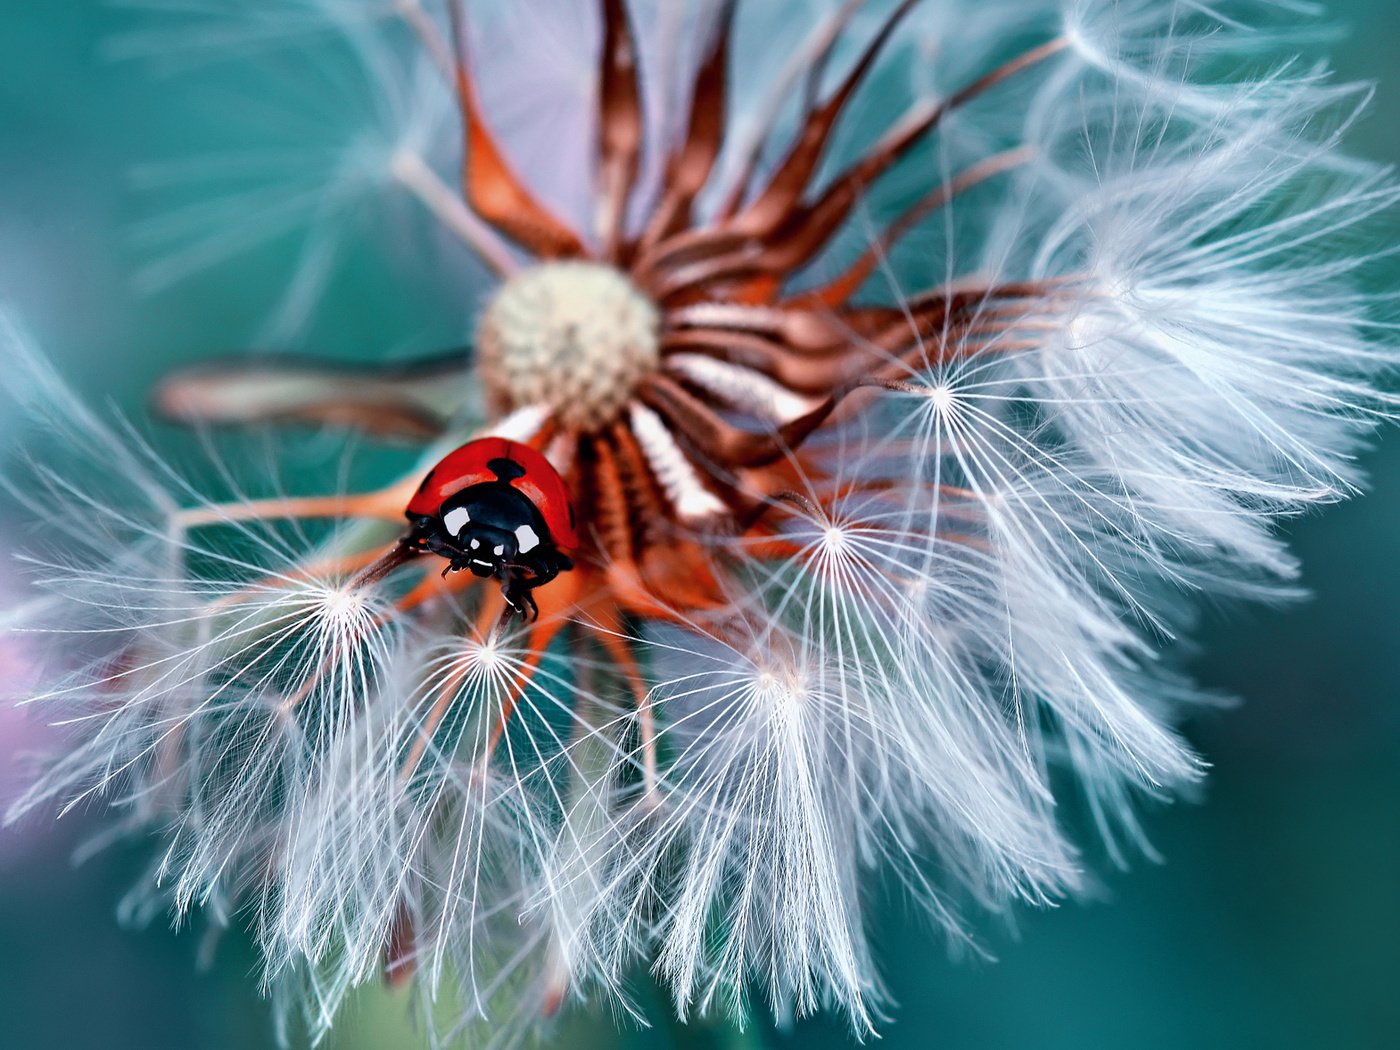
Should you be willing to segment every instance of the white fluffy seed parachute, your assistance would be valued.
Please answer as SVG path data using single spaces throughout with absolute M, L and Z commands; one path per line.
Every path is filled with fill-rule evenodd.
M 867 1036 L 887 1009 L 865 919 L 893 883 L 957 945 L 975 947 L 974 914 L 1060 900 L 1086 884 L 1085 844 L 1101 841 L 1116 862 L 1148 849 L 1137 815 L 1142 800 L 1173 798 L 1203 774 L 1180 723 L 1205 697 L 1174 668 L 1164 645 L 1189 630 L 1195 596 L 1288 596 L 1297 572 L 1276 523 L 1359 490 L 1358 451 L 1394 406 L 1382 391 L 1395 362 L 1393 302 L 1371 279 L 1397 192 L 1389 174 L 1342 152 L 1365 95 L 1295 54 L 1309 33 L 1308 5 L 1247 0 L 1018 0 L 459 4 L 326 0 L 133 2 L 135 27 L 112 46 L 127 57 L 181 55 L 195 78 L 288 47 L 299 57 L 262 89 L 285 119 L 205 159 L 144 170 L 145 189 L 207 192 L 208 204 L 155 217 L 142 231 L 142 284 L 155 289 L 285 237 L 301 244 L 259 337 L 294 345 L 335 302 L 333 277 L 352 246 L 379 245 L 412 297 L 451 287 L 450 307 L 488 302 L 479 370 L 464 353 L 418 368 L 348 371 L 317 362 L 207 372 L 186 416 L 412 437 L 421 458 L 385 468 L 370 495 L 304 471 L 286 443 L 251 468 L 229 452 L 177 471 L 159 441 L 87 408 L 46 364 L 10 312 L 0 319 L 7 521 L 31 586 L 2 621 L 40 655 L 40 684 L 21 698 L 64 736 L 12 813 L 104 805 L 116 829 L 163 843 L 128 908 L 246 922 L 258 939 L 286 1040 L 324 1037 L 349 991 L 379 975 L 414 985 L 433 1041 L 507 1047 L 569 1003 L 598 1002 L 644 1021 L 630 988 L 649 971 L 681 1014 L 841 1011 Z M 571 570 L 541 588 L 538 624 L 503 616 L 498 585 L 440 571 L 379 572 L 425 470 L 446 450 L 485 433 L 538 447 L 574 493 L 581 545 Z M 512 193 L 458 191 L 461 153 Z

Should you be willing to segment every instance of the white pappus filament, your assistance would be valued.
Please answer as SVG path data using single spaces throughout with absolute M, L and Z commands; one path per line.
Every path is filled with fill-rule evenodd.
M 673 436 L 654 411 L 634 401 L 629 406 L 629 415 L 633 430 L 652 470 L 681 518 L 688 521 L 696 521 L 725 513 L 727 505 L 705 487 L 693 466 L 677 446 Z

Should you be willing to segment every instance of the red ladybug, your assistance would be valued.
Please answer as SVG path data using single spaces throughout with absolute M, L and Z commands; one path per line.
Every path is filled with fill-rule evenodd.
M 444 572 L 468 569 L 480 578 L 493 577 L 503 581 L 502 593 L 513 609 L 523 616 L 538 617 L 538 608 L 530 592 L 574 565 L 562 548 L 577 549 L 578 541 L 573 512 L 563 480 L 541 452 L 497 436 L 472 441 L 448 454 L 428 473 L 404 512 L 412 525 L 403 545 L 413 550 L 436 553 L 450 561 Z

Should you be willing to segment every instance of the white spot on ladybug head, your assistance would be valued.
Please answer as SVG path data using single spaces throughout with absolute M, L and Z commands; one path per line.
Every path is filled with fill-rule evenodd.
M 472 549 L 477 549 L 480 545 L 480 540 L 473 538 L 470 545 Z
M 544 405 L 564 428 L 592 432 L 613 421 L 628 403 L 638 383 L 660 365 L 659 314 L 652 302 L 619 270 L 595 263 L 565 261 L 545 263 L 526 269 L 503 286 L 482 315 L 477 334 L 480 373 L 493 409 L 503 415 L 525 406 Z
M 529 524 L 521 524 L 515 531 L 518 552 L 522 554 L 526 553 L 538 546 L 540 542 L 539 537 Z
M 464 526 L 471 521 L 468 511 L 464 508 L 459 507 L 451 510 L 444 516 L 443 523 L 449 533 L 455 537 L 459 536 Z
M 504 545 L 499 545 L 494 548 L 494 554 L 499 557 L 504 554 Z

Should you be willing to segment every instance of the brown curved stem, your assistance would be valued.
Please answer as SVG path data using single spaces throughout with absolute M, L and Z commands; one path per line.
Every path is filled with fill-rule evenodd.
M 752 467 L 771 463 L 796 447 L 829 417 L 836 406 L 838 398 L 830 398 L 812 411 L 770 432 L 758 432 L 742 430 L 725 421 L 707 405 L 665 374 L 655 374 L 649 378 L 641 389 L 642 400 L 672 422 L 679 432 L 686 437 L 702 457 L 725 467 Z
M 853 354 L 850 344 L 833 353 L 818 357 L 800 357 L 776 341 L 752 334 L 696 329 L 670 333 L 663 337 L 662 346 L 663 355 L 674 353 L 699 353 L 753 370 L 771 378 L 795 393 L 810 396 L 826 394 L 861 367 L 860 354 Z
M 662 195 L 638 246 L 638 253 L 644 257 L 656 244 L 688 225 L 694 200 L 707 183 L 724 141 L 725 131 L 730 41 L 737 0 L 721 0 L 707 50 L 698 68 L 693 88 L 687 132 L 683 143 L 668 159 Z
M 627 205 L 638 171 L 643 139 L 643 123 L 638 79 L 636 42 L 623 0 L 600 0 L 604 31 L 600 60 L 598 130 L 598 196 L 596 230 L 604 259 L 616 261 L 623 237 Z
M 576 257 L 587 255 L 578 235 L 537 200 L 513 171 L 486 123 L 477 88 L 468 68 L 468 48 L 464 0 L 450 0 L 449 8 L 457 57 L 456 70 L 456 88 L 467 146 L 463 170 L 463 186 L 468 203 L 477 214 L 505 235 L 541 258 Z

